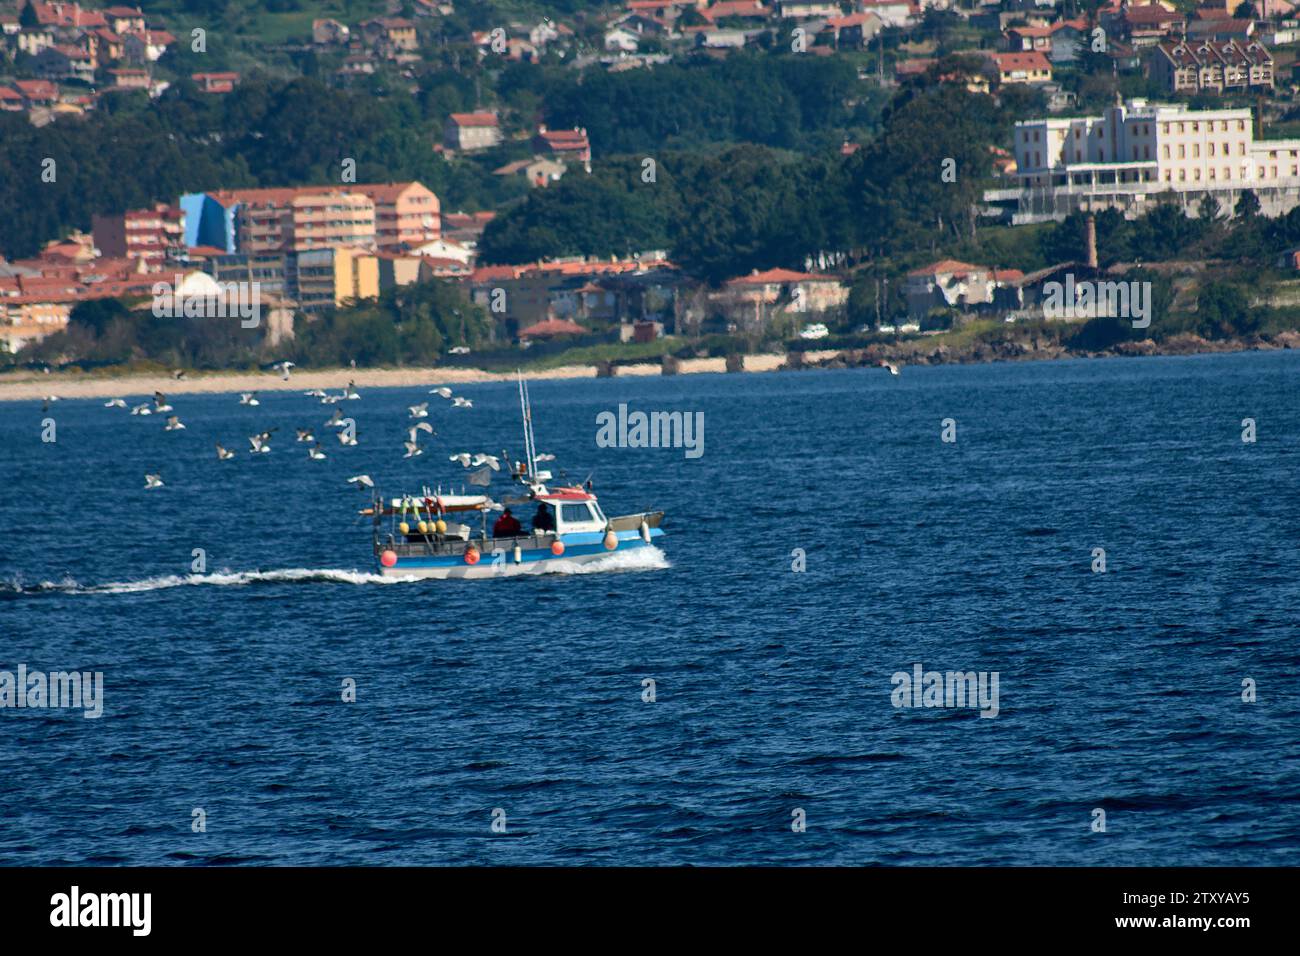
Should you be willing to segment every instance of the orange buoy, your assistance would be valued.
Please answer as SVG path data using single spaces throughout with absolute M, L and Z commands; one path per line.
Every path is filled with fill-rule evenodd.
M 477 564 L 480 558 L 479 552 L 475 548 L 471 547 L 464 552 L 464 561 L 471 566 Z
M 386 550 L 381 553 L 380 562 L 382 566 L 392 568 L 397 562 L 397 554 L 392 550 Z
M 565 549 L 563 542 L 557 539 L 552 543 L 551 548 L 553 555 L 559 556 L 563 554 Z
M 615 550 L 618 546 L 618 538 L 615 532 L 612 529 L 608 531 L 603 540 L 604 547 L 608 550 Z

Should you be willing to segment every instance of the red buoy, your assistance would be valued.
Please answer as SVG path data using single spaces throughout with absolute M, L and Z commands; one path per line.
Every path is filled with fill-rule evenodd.
M 553 555 L 559 556 L 564 553 L 565 547 L 562 541 L 557 540 L 552 543 L 551 548 Z
M 479 552 L 475 548 L 471 547 L 464 552 L 464 559 L 467 564 L 471 566 L 477 564 L 480 558 Z
M 382 566 L 392 568 L 397 562 L 397 554 L 392 550 L 386 550 L 381 553 L 380 560 Z

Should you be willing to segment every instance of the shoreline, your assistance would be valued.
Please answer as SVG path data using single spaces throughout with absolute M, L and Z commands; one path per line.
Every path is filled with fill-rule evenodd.
M 127 373 L 117 374 L 53 372 L 46 374 L 30 371 L 0 373 L 0 401 L 39 400 L 53 393 L 64 399 L 126 398 L 136 396 L 150 396 L 156 391 L 169 395 L 310 390 L 316 388 L 339 391 L 353 380 L 357 387 L 425 387 L 515 381 L 515 372 L 492 372 L 473 368 L 413 367 L 405 368 L 347 368 L 295 371 L 287 382 L 276 372 L 186 372 L 186 378 L 178 380 L 165 373 Z M 570 365 L 525 373 L 530 381 L 597 378 L 596 365 Z M 725 373 L 725 358 L 680 359 L 679 374 Z M 745 356 L 746 371 L 763 372 L 783 367 L 788 358 L 783 354 L 762 354 Z M 617 377 L 662 375 L 661 366 L 655 362 L 617 367 Z M 828 350 L 827 358 L 838 353 Z
M 295 371 L 287 382 L 277 372 L 194 372 L 179 380 L 165 373 L 131 372 L 119 374 L 21 371 L 0 373 L 0 402 L 38 400 L 51 394 L 74 399 L 149 397 L 157 390 L 168 395 L 344 389 L 350 379 L 359 387 L 426 387 L 513 381 L 516 373 L 432 366 L 401 368 L 347 368 Z M 809 350 L 802 353 L 763 353 L 744 355 L 744 373 L 870 367 L 884 360 L 911 365 L 979 364 L 993 362 L 1187 355 L 1300 349 L 1300 332 L 1285 331 L 1274 335 L 1212 341 L 1185 333 L 1158 343 L 1151 340 L 1124 343 L 1107 351 L 1093 352 L 1069 349 L 1056 343 L 1013 339 L 955 345 L 921 339 L 850 349 Z M 568 365 L 525 373 L 530 381 L 598 378 L 596 365 Z M 726 358 L 679 359 L 677 374 L 726 374 Z M 617 366 L 615 377 L 661 376 L 663 368 L 657 361 Z

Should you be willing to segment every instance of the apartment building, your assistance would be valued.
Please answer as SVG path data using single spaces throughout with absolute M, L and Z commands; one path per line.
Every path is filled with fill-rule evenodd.
M 441 229 L 440 202 L 435 194 L 419 182 L 356 185 L 353 189 L 371 198 L 375 209 L 375 244 L 383 250 L 401 246 L 416 246 L 439 239 Z
M 368 250 L 340 247 L 269 253 L 236 253 L 209 257 L 204 269 L 217 281 L 225 283 L 241 282 L 257 283 L 261 295 L 290 300 L 305 312 L 317 312 L 364 299 L 378 297 L 380 290 L 380 260 Z
M 1277 214 L 1300 204 L 1300 140 L 1255 140 L 1251 109 L 1191 110 L 1184 104 L 1149 104 L 1140 99 L 1108 108 L 1101 117 L 1053 118 L 1017 122 L 1014 138 L 1017 188 L 986 191 L 985 200 L 991 202 L 1016 201 L 1013 222 L 1030 222 L 1063 217 L 1075 209 L 1116 207 L 1134 215 L 1161 193 L 1173 192 L 1187 205 L 1212 192 L 1229 209 L 1243 190 L 1255 190 L 1267 212 Z
M 153 270 L 162 269 L 168 257 L 184 253 L 185 215 L 181 208 L 160 202 L 149 209 L 131 210 L 119 215 L 92 216 L 92 232 L 95 246 L 104 257 L 143 260 L 147 269 Z
M 374 247 L 375 241 L 375 203 L 370 197 L 352 187 L 305 187 L 222 191 L 206 194 L 212 203 L 198 203 L 201 222 L 196 225 L 194 243 L 254 254 L 350 246 Z M 191 197 L 183 197 L 182 208 L 189 208 Z M 233 238 L 225 233 L 225 229 L 233 229 Z
M 1215 93 L 1272 90 L 1274 85 L 1274 58 L 1262 43 L 1235 39 L 1218 40 L 1214 39 L 1194 40 L 1164 41 L 1154 46 L 1148 60 L 1151 79 L 1159 83 L 1170 93 Z

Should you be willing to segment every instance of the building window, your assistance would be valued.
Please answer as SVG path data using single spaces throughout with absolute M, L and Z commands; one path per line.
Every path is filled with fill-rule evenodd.
M 1186 169 L 1179 169 L 1179 181 L 1186 181 Z
M 1211 141 L 1208 145 L 1209 153 L 1207 154 L 1211 157 L 1215 155 L 1215 144 Z
M 1162 148 L 1162 152 L 1163 158 L 1168 159 L 1170 158 L 1170 148 L 1168 144 L 1164 144 Z
M 1193 143 L 1193 158 L 1200 158 L 1200 143 Z
M 1199 167 L 1194 170 L 1194 177 L 1193 177 L 1195 181 L 1200 181 L 1201 177 L 1201 170 Z
M 1237 122 L 1237 127 L 1238 131 L 1244 131 L 1245 127 L 1245 121 L 1240 119 Z
M 1185 158 L 1186 153 L 1184 144 L 1178 144 L 1178 158 Z

